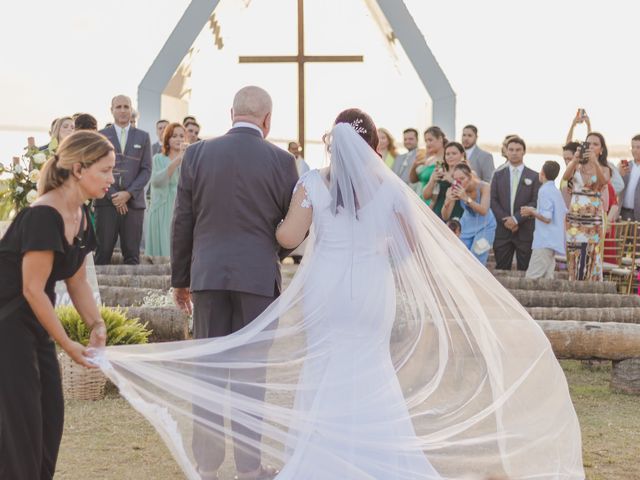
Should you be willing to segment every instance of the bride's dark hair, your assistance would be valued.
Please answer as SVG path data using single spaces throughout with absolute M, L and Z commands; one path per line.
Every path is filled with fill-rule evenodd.
M 375 152 L 378 145 L 379 138 L 378 137 L 377 129 L 372 119 L 368 114 L 361 110 L 356 108 L 351 108 L 341 112 L 337 117 L 334 124 L 343 123 L 350 124 L 354 129 L 369 145 Z

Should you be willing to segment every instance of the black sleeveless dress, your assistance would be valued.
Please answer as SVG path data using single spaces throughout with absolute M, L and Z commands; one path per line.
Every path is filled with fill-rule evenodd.
M 53 478 L 64 423 L 64 406 L 60 375 L 54 342 L 39 322 L 23 296 L 22 259 L 27 251 L 54 251 L 54 260 L 52 270 L 45 287 L 45 293 L 55 305 L 55 283 L 73 276 L 82 265 L 86 257 L 96 246 L 96 237 L 90 222 L 87 208 L 83 207 L 82 226 L 71 244 L 65 239 L 63 218 L 55 208 L 43 205 L 24 208 L 16 217 L 0 241 L 0 460 L 0 480 L 47 480 Z

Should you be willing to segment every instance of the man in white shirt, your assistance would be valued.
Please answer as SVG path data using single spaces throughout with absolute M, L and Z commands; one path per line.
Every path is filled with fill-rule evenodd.
M 472 170 L 485 182 L 490 182 L 495 169 L 494 162 L 492 154 L 483 150 L 477 145 L 478 131 L 476 126 L 472 125 L 468 125 L 463 128 L 461 142 L 466 152 L 466 157 Z
M 622 220 L 640 221 L 640 134 L 633 137 L 631 143 L 631 148 L 633 159 L 631 162 L 623 160 L 620 164 L 619 169 L 624 181 L 625 188 L 621 193 L 622 204 L 621 213 Z

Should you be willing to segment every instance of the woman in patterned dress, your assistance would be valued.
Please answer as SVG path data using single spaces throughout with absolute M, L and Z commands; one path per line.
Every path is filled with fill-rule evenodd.
M 570 280 L 602 281 L 603 277 L 603 242 L 605 234 L 605 213 L 608 202 L 607 184 L 610 178 L 610 172 L 607 163 L 607 149 L 604 137 L 600 133 L 593 132 L 588 135 L 585 145 L 589 147 L 583 153 L 583 147 L 577 150 L 575 156 L 567 166 L 563 180 L 573 179 L 573 186 L 570 205 L 565 221 L 566 229 L 566 238 L 567 260 Z

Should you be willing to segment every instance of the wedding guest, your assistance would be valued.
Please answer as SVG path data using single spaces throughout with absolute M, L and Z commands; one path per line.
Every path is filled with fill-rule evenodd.
M 170 124 L 166 119 L 161 119 L 156 122 L 156 130 L 157 140 L 152 146 L 152 156 L 162 152 L 163 136 L 164 129 Z
M 299 144 L 294 141 L 288 143 L 288 150 L 294 157 L 296 162 L 296 166 L 299 176 L 311 170 L 310 168 L 304 159 L 302 155 L 302 151 Z
M 607 192 L 609 201 L 606 212 L 606 223 L 607 227 L 603 249 L 603 261 L 608 263 L 617 264 L 618 254 L 618 247 L 616 239 L 616 234 L 615 227 L 612 226 L 608 228 L 610 225 L 618 220 L 620 215 L 620 211 L 619 202 L 614 188 L 610 180 L 607 184 Z
M 144 191 L 151 174 L 151 145 L 148 133 L 131 126 L 130 121 L 132 108 L 130 97 L 119 95 L 112 99 L 111 110 L 114 120 L 114 125 L 99 132 L 108 138 L 114 146 L 116 157 L 115 181 L 106 196 L 94 202 L 98 245 L 95 263 L 99 265 L 110 263 L 116 241 L 120 238 L 120 246 L 125 264 L 138 264 L 146 204 Z
M 139 113 L 136 109 L 132 109 L 130 123 L 131 126 L 135 128 L 136 126 L 137 128 L 137 122 L 139 117 Z
M 199 135 L 200 129 L 200 125 L 195 121 L 188 121 L 184 126 L 186 130 L 186 134 L 187 142 L 190 144 L 197 143 L 195 142 L 200 141 Z
M 409 175 L 409 180 L 413 183 L 420 182 L 416 189 L 417 192 L 428 206 L 431 202 L 431 198 L 425 199 L 422 195 L 424 189 L 437 166 L 441 168 L 444 162 L 444 148 L 448 141 L 443 131 L 438 126 L 433 126 L 424 131 L 424 138 L 426 146 L 426 154 L 422 155 L 418 154 L 411 168 Z
M 526 278 L 554 278 L 556 262 L 555 255 L 565 255 L 564 230 L 564 225 L 567 208 L 560 192 L 556 187 L 554 182 L 560 172 L 560 165 L 554 161 L 545 162 L 539 175 L 541 185 L 538 191 L 537 208 L 530 206 L 521 206 L 521 216 L 535 218 L 535 226 L 532 247 L 532 254 L 526 274 Z
M 97 131 L 98 130 L 97 125 L 97 120 L 91 115 L 86 113 L 78 114 L 74 121 L 74 130 L 77 131 L 82 130 L 86 130 Z
M 631 149 L 633 161 L 622 160 L 620 164 L 620 170 L 624 180 L 625 188 L 621 194 L 622 201 L 621 216 L 622 220 L 640 221 L 640 134 L 633 137 L 631 141 Z
M 171 123 L 164 130 L 162 152 L 155 155 L 152 160 L 152 173 L 150 182 L 151 200 L 148 215 L 145 242 L 145 254 L 153 256 L 170 256 L 170 246 L 171 224 L 181 165 L 186 147 L 186 133 L 184 127 L 178 123 Z
M 577 125 L 583 123 L 587 125 L 587 136 L 592 132 L 592 128 L 590 118 L 584 109 L 580 108 L 574 117 L 566 138 L 567 144 L 574 142 L 574 130 Z M 624 189 L 624 182 L 620 173 L 617 168 L 612 162 L 608 162 L 609 170 L 611 174 L 610 180 L 615 190 L 616 194 L 620 194 Z
M 394 163 L 397 156 L 397 151 L 394 138 L 388 130 L 384 128 L 378 128 L 378 134 L 379 142 L 376 151 L 381 157 L 384 162 L 389 168 L 393 168 Z
M 562 147 L 562 156 L 566 167 L 570 163 L 579 147 L 580 147 L 580 143 L 576 142 L 569 142 Z M 567 180 L 561 179 L 560 186 L 560 191 L 567 207 L 570 205 L 571 197 L 571 192 L 573 184 L 571 180 Z
M 483 150 L 477 145 L 478 131 L 477 127 L 471 124 L 464 127 L 462 133 L 462 144 L 465 148 L 467 160 L 471 168 L 482 181 L 490 182 L 495 168 L 492 154 Z
M 87 278 L 85 258 L 97 245 L 85 201 L 103 196 L 113 180 L 114 154 L 112 145 L 102 136 L 95 132 L 81 130 L 62 140 L 57 152 L 43 166 L 38 198 L 29 206 L 19 212 L 0 241 L 0 432 L 0 478 L 15 480 L 53 479 L 63 429 L 64 403 L 56 344 L 77 363 L 88 368 L 95 368 L 90 362 L 88 347 L 100 348 L 105 346 L 106 328 L 98 310 Z M 55 283 L 63 279 L 72 301 L 90 332 L 90 339 L 87 348 L 69 338 L 55 313 Z
M 519 136 L 515 134 L 509 134 L 505 136 L 501 145 L 501 155 L 505 160 L 503 163 L 496 168 L 496 171 L 507 167 L 509 164 L 507 157 L 507 144 L 510 139 Z M 494 173 L 495 175 L 495 170 Z
M 68 116 L 57 118 L 52 125 L 51 132 L 51 136 L 49 144 L 39 148 L 42 150 L 48 150 L 50 155 L 51 154 L 55 153 L 59 144 L 66 138 L 74 132 L 75 126 L 73 118 Z
M 526 152 L 526 145 L 523 139 L 517 137 L 512 137 L 507 141 L 506 150 L 508 167 L 500 168 L 495 171 L 491 184 L 491 207 L 497 222 L 495 240 L 493 245 L 496 262 L 496 269 L 503 270 L 510 270 L 515 252 L 518 270 L 527 271 L 531 255 L 531 247 L 533 240 L 534 223 L 532 217 L 521 217 L 521 206 L 530 206 L 535 207 L 540 184 L 538 174 L 524 165 L 524 156 Z
M 573 184 L 570 208 L 566 216 L 565 227 L 567 259 L 570 280 L 601 281 L 603 277 L 602 265 L 603 261 L 601 243 L 604 237 L 604 219 L 608 197 L 607 186 L 610 176 L 607 160 L 608 153 L 604 137 L 600 133 L 593 132 L 588 135 L 586 143 L 589 148 L 583 152 L 581 146 L 577 151 L 573 159 L 566 168 L 563 179 L 572 180 Z
M 409 179 L 410 170 L 416 158 L 418 150 L 418 131 L 413 128 L 408 128 L 403 131 L 403 144 L 407 152 L 403 154 L 398 155 L 395 160 L 392 168 L 393 172 L 407 184 L 411 186 L 412 185 Z
M 463 214 L 464 210 L 459 200 L 456 200 L 452 211 L 448 217 L 444 218 L 442 214 L 442 208 L 445 202 L 447 192 L 454 182 L 452 174 L 456 166 L 461 163 L 466 162 L 466 153 L 464 147 L 459 142 L 449 142 L 445 149 L 445 159 L 443 168 L 436 168 L 436 169 L 423 190 L 423 198 L 427 199 L 431 198 L 430 205 L 436 215 L 444 220 L 448 220 L 448 218 L 460 218 Z
M 491 247 L 495 236 L 496 228 L 496 220 L 490 206 L 490 199 L 491 195 L 489 183 L 483 181 L 473 174 L 468 164 L 464 163 L 458 163 L 453 170 L 454 185 L 447 191 L 446 198 L 442 211 L 443 218 L 450 218 L 455 202 L 460 202 L 464 211 L 460 221 L 461 228 L 460 239 L 482 264 L 486 265 Z
M 453 218 L 446 222 L 448 223 L 447 224 L 448 228 L 459 238 L 461 234 L 461 226 L 459 221 L 457 218 Z
M 182 125 L 185 125 L 190 122 L 195 122 L 197 123 L 196 117 L 194 116 L 188 115 L 183 118 Z

